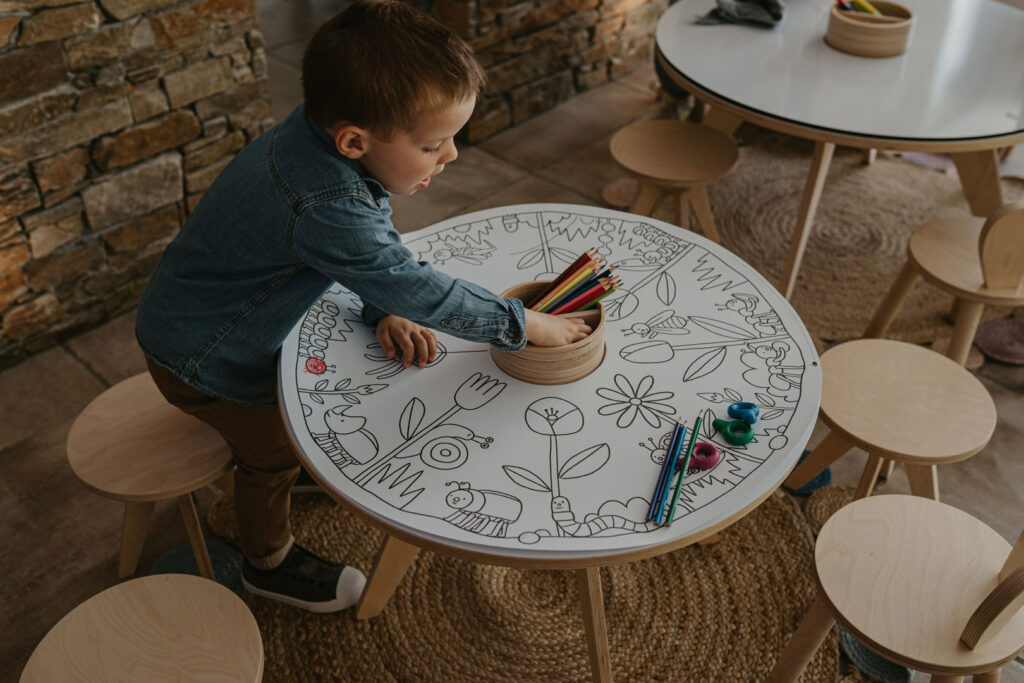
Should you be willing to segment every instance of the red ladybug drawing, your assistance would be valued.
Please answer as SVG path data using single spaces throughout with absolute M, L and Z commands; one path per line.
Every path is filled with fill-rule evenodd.
M 324 361 L 317 358 L 311 357 L 306 359 L 305 367 L 305 371 L 310 374 L 321 375 L 329 369 L 333 372 L 333 366 L 328 366 Z

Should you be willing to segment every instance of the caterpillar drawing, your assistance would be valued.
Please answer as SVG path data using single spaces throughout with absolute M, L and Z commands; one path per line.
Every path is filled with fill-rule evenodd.
M 558 527 L 568 536 L 586 537 L 593 536 L 612 536 L 635 532 L 646 532 L 654 529 L 658 526 L 653 522 L 635 522 L 619 515 L 610 514 L 596 515 L 588 518 L 583 522 L 576 521 L 568 499 L 562 495 L 553 498 L 551 504 L 552 516 Z
M 471 489 L 469 482 L 459 482 L 456 489 L 447 494 L 446 503 L 456 511 L 443 519 L 454 525 L 465 530 L 491 537 L 505 537 L 509 524 L 517 521 L 522 511 L 522 504 L 520 500 L 507 494 L 496 491 Z M 446 482 L 447 486 L 457 482 Z

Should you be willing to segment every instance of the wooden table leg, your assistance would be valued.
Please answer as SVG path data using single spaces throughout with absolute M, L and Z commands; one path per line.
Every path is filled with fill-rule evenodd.
M 735 131 L 742 123 L 743 119 L 736 115 L 726 111 L 719 107 L 712 107 L 705 103 L 701 103 L 702 109 L 700 119 L 700 123 L 716 129 L 732 137 Z
M 790 683 L 799 677 L 835 623 L 833 614 L 823 594 L 819 591 L 817 597 L 783 650 L 767 679 L 768 683 Z
M 1003 200 L 999 172 L 998 150 L 990 149 L 972 152 L 952 153 L 951 157 L 956 166 L 965 196 L 973 214 L 982 217 L 986 217 L 1003 204 Z
M 781 290 L 786 299 L 791 298 L 799 268 L 819 201 L 835 146 L 834 143 L 816 141 L 812 163 L 809 171 L 799 212 L 781 284 Z
M 368 619 L 380 614 L 409 567 L 421 549 L 389 535 L 377 556 L 357 607 L 356 619 Z
M 177 497 L 179 506 L 193 550 L 201 577 L 216 581 L 215 575 L 202 532 L 200 522 L 191 493 L 187 493 Z
M 785 481 L 785 486 L 791 489 L 797 489 L 801 487 L 839 458 L 853 448 L 853 443 L 840 436 L 835 431 L 830 431 L 822 441 L 812 451 L 802 463 L 793 471 Z
M 599 568 L 576 569 L 584 627 L 587 639 L 593 679 L 596 683 L 604 683 L 612 681 L 608 641 L 603 602 L 603 596 Z
M 964 679 L 963 676 L 934 674 L 930 678 L 930 683 L 962 683 Z

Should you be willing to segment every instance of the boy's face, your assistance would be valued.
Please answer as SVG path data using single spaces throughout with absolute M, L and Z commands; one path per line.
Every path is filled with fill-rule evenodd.
M 446 164 L 458 158 L 453 137 L 471 117 L 476 99 L 471 97 L 464 101 L 450 105 L 444 109 L 423 115 L 412 131 L 398 131 L 390 141 L 381 140 L 365 129 L 359 129 L 359 140 L 344 140 L 343 129 L 334 134 L 340 152 L 351 158 L 357 158 L 367 172 L 393 194 L 410 195 L 428 186 L 431 178 L 441 172 Z

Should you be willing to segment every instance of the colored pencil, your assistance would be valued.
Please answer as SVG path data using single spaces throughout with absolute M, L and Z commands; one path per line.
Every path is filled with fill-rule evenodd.
M 868 13 L 873 14 L 882 14 L 867 0 L 850 0 L 852 5 Z
M 671 487 L 671 483 L 685 440 L 687 426 L 684 424 L 678 440 L 671 455 L 668 472 L 659 495 L 654 520 L 660 525 L 665 517 L 665 502 Z
M 570 312 L 578 310 L 583 305 L 597 298 L 607 292 L 611 285 L 609 280 L 600 280 L 588 289 L 584 291 L 574 298 L 564 302 L 552 311 L 551 314 L 557 314 Z
M 577 309 L 578 311 L 587 310 L 596 307 L 597 303 L 602 299 L 606 297 L 618 289 L 620 283 L 616 281 L 612 285 L 610 289 L 593 300 Z
M 549 300 L 543 307 L 544 311 L 548 312 L 552 309 L 556 308 L 594 286 L 600 278 L 610 278 L 616 267 L 612 266 L 604 270 L 598 274 L 592 274 L 581 280 L 577 280 L 576 284 Z
M 588 266 L 581 270 L 578 274 L 535 307 L 535 310 L 542 312 L 550 308 L 553 303 L 561 298 L 567 293 L 573 290 L 578 284 L 587 280 L 594 275 L 597 271 L 593 264 L 589 264 Z
M 592 249 L 588 249 L 563 271 L 549 286 L 549 288 L 544 290 L 533 298 L 527 307 L 531 308 L 546 296 L 550 292 L 550 288 L 556 287 L 563 283 L 570 274 L 576 271 L 585 262 L 594 256 Z
M 670 526 L 674 518 L 676 508 L 681 492 L 682 485 L 685 479 L 696 441 L 699 436 L 699 431 L 703 417 L 699 414 L 696 419 L 692 435 L 683 464 L 681 468 L 671 504 L 668 512 L 667 525 Z
M 680 436 L 682 425 L 681 421 L 677 418 L 669 443 L 666 449 L 665 455 L 649 508 L 647 519 L 652 520 L 655 516 L 656 502 L 659 498 L 665 480 L 667 476 L 670 456 Z
M 586 270 L 599 271 L 601 266 L 596 263 L 597 258 L 591 258 L 570 274 L 558 285 L 552 286 L 538 302 L 531 307 L 533 310 L 540 311 L 547 302 L 564 289 L 567 284 L 571 284 L 574 281 Z

